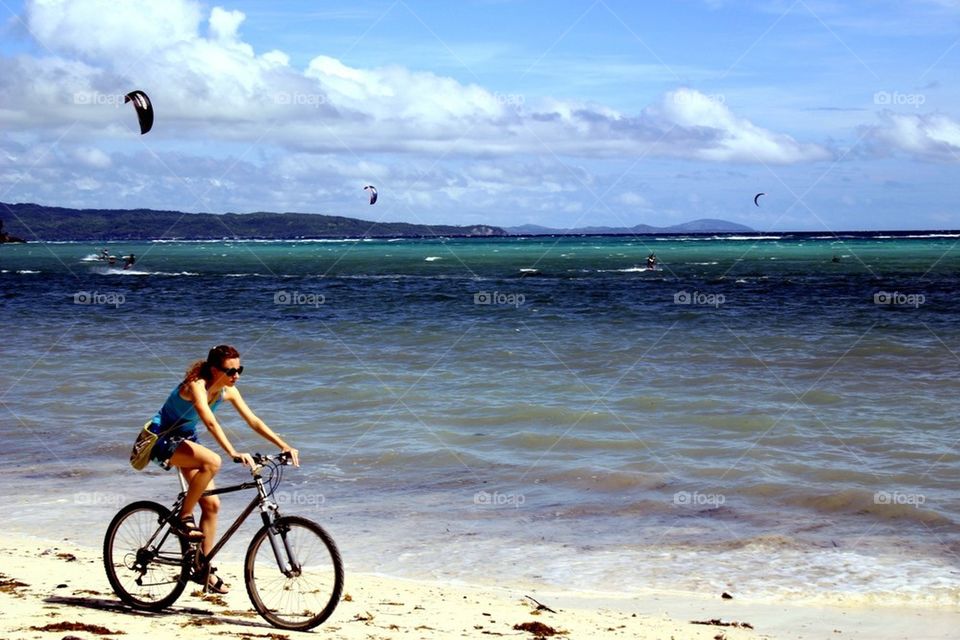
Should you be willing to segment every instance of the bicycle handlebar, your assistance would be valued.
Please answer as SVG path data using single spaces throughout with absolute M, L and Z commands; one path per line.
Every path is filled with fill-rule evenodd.
M 257 453 L 252 456 L 255 462 L 259 464 L 270 461 L 274 461 L 282 465 L 287 465 L 292 463 L 292 456 L 288 451 L 284 451 L 277 454 L 261 454 Z
M 261 465 L 267 462 L 276 462 L 282 465 L 286 465 L 292 463 L 292 455 L 288 452 L 282 452 L 278 454 L 265 454 L 255 453 L 251 455 L 254 461 L 257 465 Z M 236 463 L 241 463 L 242 459 L 238 456 L 234 456 L 232 460 Z

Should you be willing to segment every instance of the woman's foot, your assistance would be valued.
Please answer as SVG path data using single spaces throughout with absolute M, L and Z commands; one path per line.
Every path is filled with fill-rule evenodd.
M 220 594 L 227 594 L 229 591 L 229 586 L 218 576 L 213 572 L 216 571 L 212 569 L 209 575 L 205 591 Z
M 207 582 L 205 591 L 220 594 L 225 594 L 229 592 L 229 586 L 216 574 L 217 568 L 211 567 L 207 576 Z M 199 584 L 203 584 L 203 577 L 204 573 L 202 570 L 191 575 L 191 580 Z
M 179 536 L 189 541 L 194 542 L 202 540 L 204 535 L 197 525 L 192 515 L 188 515 L 177 518 L 171 520 L 171 529 Z

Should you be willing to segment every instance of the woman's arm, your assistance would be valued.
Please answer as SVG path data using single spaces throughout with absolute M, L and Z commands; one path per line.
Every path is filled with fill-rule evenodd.
M 239 454 L 229 441 L 208 404 L 206 388 L 203 379 L 191 382 L 188 387 L 188 393 L 200 419 L 204 424 L 217 442 L 230 458 L 234 459 L 240 456 L 245 464 L 252 467 L 252 458 Z
M 224 390 L 224 398 L 230 401 L 234 406 L 240 415 L 255 432 L 285 452 L 290 452 L 294 466 L 299 466 L 298 454 L 298 450 L 291 447 L 279 436 L 274 432 L 259 418 L 255 415 L 243 399 L 239 391 L 236 387 L 226 387 Z

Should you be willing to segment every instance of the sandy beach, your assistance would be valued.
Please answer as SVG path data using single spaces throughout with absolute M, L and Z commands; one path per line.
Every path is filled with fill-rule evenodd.
M 497 637 L 531 638 L 555 636 L 570 638 L 708 639 L 799 638 L 950 638 L 960 623 L 959 613 L 946 611 L 791 606 L 779 604 L 742 602 L 732 599 L 674 594 L 624 597 L 596 594 L 538 592 L 533 589 L 436 583 L 348 573 L 344 598 L 330 619 L 311 633 L 343 640 L 377 638 L 421 638 L 428 639 Z M 205 595 L 190 588 L 172 608 L 160 613 L 138 612 L 123 606 L 111 591 L 97 550 L 77 546 L 68 541 L 45 541 L 32 538 L 6 536 L 0 542 L 0 637 L 21 639 L 114 637 L 195 638 L 199 636 L 283 639 L 307 635 L 272 628 L 255 613 L 239 580 L 239 566 L 224 565 L 221 571 L 233 588 L 226 596 Z

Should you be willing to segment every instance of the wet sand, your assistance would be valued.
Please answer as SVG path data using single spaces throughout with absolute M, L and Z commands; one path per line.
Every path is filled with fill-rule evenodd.
M 695 640 L 775 638 L 951 638 L 960 623 L 960 612 L 943 611 L 799 606 L 775 603 L 760 603 L 685 594 L 652 594 L 631 597 L 606 594 L 540 592 L 527 588 L 425 582 L 351 573 L 348 565 L 344 598 L 329 620 L 313 631 L 313 636 L 342 640 L 419 638 L 428 639 L 505 637 L 518 638 L 610 638 Z M 123 605 L 113 593 L 104 574 L 99 550 L 76 546 L 69 541 L 47 541 L 7 535 L 0 542 L 0 638 L 42 639 L 131 637 L 170 638 L 224 637 L 284 639 L 310 635 L 273 628 L 253 611 L 240 578 L 240 565 L 223 564 L 219 572 L 232 587 L 226 596 L 206 594 L 190 587 L 172 607 L 160 613 L 135 611 Z

